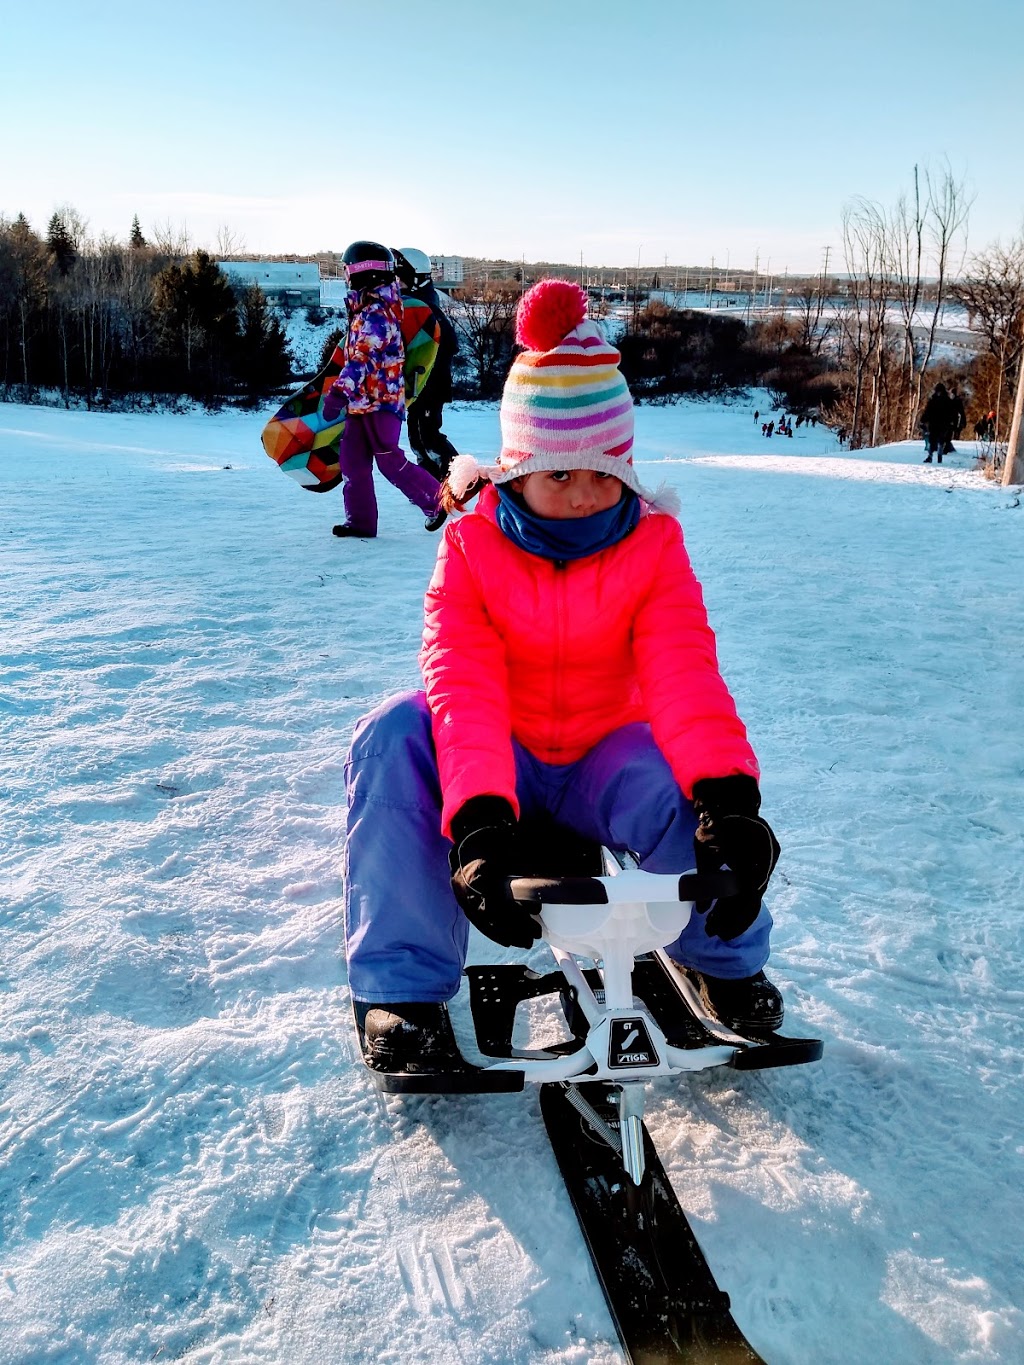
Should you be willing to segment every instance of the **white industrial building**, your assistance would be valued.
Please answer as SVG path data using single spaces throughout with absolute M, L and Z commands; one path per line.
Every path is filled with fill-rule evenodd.
M 276 301 L 305 305 L 320 305 L 321 299 L 319 263 L 271 261 L 217 261 L 218 267 L 233 283 L 242 286 L 256 285 L 270 298 Z

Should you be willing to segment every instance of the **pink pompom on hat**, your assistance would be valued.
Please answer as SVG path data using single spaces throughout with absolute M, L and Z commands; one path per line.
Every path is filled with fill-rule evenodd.
M 447 480 L 455 495 L 462 498 L 474 481 L 482 477 L 498 484 L 537 471 L 584 469 L 612 474 L 637 493 L 643 493 L 632 464 L 633 405 L 627 384 L 618 367 L 621 353 L 606 341 L 597 324 L 586 319 L 587 295 L 577 284 L 562 280 L 543 280 L 526 292 L 517 309 L 516 340 L 528 349 L 515 357 L 503 391 L 500 413 L 502 447 L 496 466 L 482 467 L 470 456 L 459 456 L 452 463 Z

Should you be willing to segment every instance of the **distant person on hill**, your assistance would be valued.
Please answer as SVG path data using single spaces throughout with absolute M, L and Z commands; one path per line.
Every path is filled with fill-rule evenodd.
M 756 425 L 757 421 L 758 422 L 760 414 L 759 415 L 759 410 L 755 410 L 753 415 L 753 419 Z
M 924 463 L 931 463 L 934 455 L 937 463 L 942 463 L 943 454 L 950 441 L 955 418 L 955 409 L 944 384 L 940 382 L 935 387 L 921 416 L 921 426 L 925 436 L 926 452 Z
M 944 453 L 951 453 L 955 450 L 952 441 L 958 438 L 966 427 L 966 412 L 962 398 L 955 387 L 950 390 L 950 397 L 952 416 L 952 429 L 951 438 L 947 441 Z
M 775 427 L 775 423 L 774 419 L 769 421 L 766 432 L 766 436 L 770 439 L 774 433 Z
M 400 281 L 405 289 L 430 307 L 441 329 L 438 353 L 422 391 L 408 409 L 407 424 L 409 443 L 416 455 L 418 464 L 439 479 L 443 479 L 458 452 L 442 430 L 443 408 L 452 398 L 452 363 L 459 350 L 457 333 L 441 303 L 432 279 L 432 269 L 429 257 L 418 248 L 404 248 L 396 251 L 396 264 Z
M 974 427 L 976 440 L 990 441 L 994 439 L 995 431 L 995 410 L 990 410 L 983 418 L 976 422 Z
M 401 329 L 402 305 L 392 252 L 377 242 L 357 241 L 347 248 L 342 259 L 350 288 L 346 300 L 350 320 L 345 345 L 345 363 L 324 400 L 323 415 L 327 422 L 336 421 L 347 407 L 347 417 L 339 453 L 346 521 L 333 527 L 334 536 L 372 538 L 377 534 L 378 510 L 373 481 L 373 465 L 425 514 L 427 530 L 436 530 L 446 519 L 439 506 L 440 484 L 429 472 L 408 461 L 399 443 L 405 409 L 404 348 Z

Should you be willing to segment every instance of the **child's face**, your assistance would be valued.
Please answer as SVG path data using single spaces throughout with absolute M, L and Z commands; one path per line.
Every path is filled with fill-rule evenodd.
M 582 518 L 610 509 L 619 502 L 622 490 L 622 482 L 613 475 L 589 470 L 555 471 L 536 472 L 511 480 L 512 489 L 521 494 L 529 509 L 537 516 L 550 519 L 567 519 Z

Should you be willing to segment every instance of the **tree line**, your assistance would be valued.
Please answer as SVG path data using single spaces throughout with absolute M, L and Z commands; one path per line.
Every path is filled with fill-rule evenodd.
M 862 198 L 847 204 L 842 218 L 844 277 L 806 279 L 777 309 L 745 321 L 736 313 L 675 308 L 638 291 L 632 306 L 611 321 L 625 376 L 637 398 L 661 402 L 683 394 L 708 395 L 739 391 L 753 385 L 768 387 L 776 407 L 817 416 L 844 433 L 851 449 L 916 437 L 925 402 L 936 382 L 957 383 L 965 400 L 969 427 L 994 413 L 995 442 L 1006 441 L 1024 349 L 1024 235 L 967 256 L 969 195 L 947 166 L 938 172 L 914 170 L 911 189 L 887 207 Z M 455 373 L 456 393 L 465 397 L 497 398 L 514 352 L 515 310 L 525 282 L 513 275 L 506 279 L 474 280 L 453 294 L 450 309 L 463 346 Z M 943 307 L 960 304 L 984 347 L 967 361 L 951 361 L 941 339 Z M 604 292 L 591 291 L 591 315 L 602 317 L 608 309 Z
M 187 252 L 171 241 L 147 242 L 136 216 L 126 242 L 107 237 L 91 238 L 75 210 L 67 206 L 53 213 L 44 236 L 36 232 L 21 213 L 12 222 L 0 217 L 0 396 L 30 401 L 42 391 L 58 392 L 67 406 L 81 400 L 89 407 L 183 395 L 209 402 L 232 396 L 254 401 L 288 381 L 292 366 L 282 322 L 256 286 L 235 290 L 205 250 Z
M 961 384 L 971 424 L 994 411 L 996 441 L 1006 439 L 1024 347 L 1024 235 L 966 257 L 968 194 L 947 168 L 938 173 L 914 170 L 912 187 L 889 207 L 858 198 L 844 208 L 841 239 L 846 274 L 840 279 L 806 278 L 778 310 L 744 321 L 735 313 L 677 309 L 635 290 L 631 308 L 610 321 L 626 377 L 638 397 L 664 402 L 679 394 L 714 394 L 765 385 L 779 407 L 817 415 L 845 433 L 852 448 L 914 437 L 927 394 L 938 380 Z M 289 383 L 293 366 L 279 314 L 257 287 L 235 289 L 209 256 L 169 229 L 147 242 L 136 217 L 126 242 L 90 237 L 73 207 L 56 210 L 42 236 L 23 217 L 0 221 L 0 397 L 31 398 L 44 389 L 90 405 L 182 394 L 213 402 L 228 396 L 255 401 Z M 456 397 L 497 398 L 515 351 L 515 311 L 525 283 L 521 276 L 470 282 L 454 294 L 448 306 L 462 344 L 453 375 Z M 941 357 L 940 321 L 947 302 L 962 304 L 985 348 L 964 366 Z M 598 318 L 607 312 L 607 299 L 592 290 L 591 311 Z M 326 339 L 325 362 L 341 333 Z

